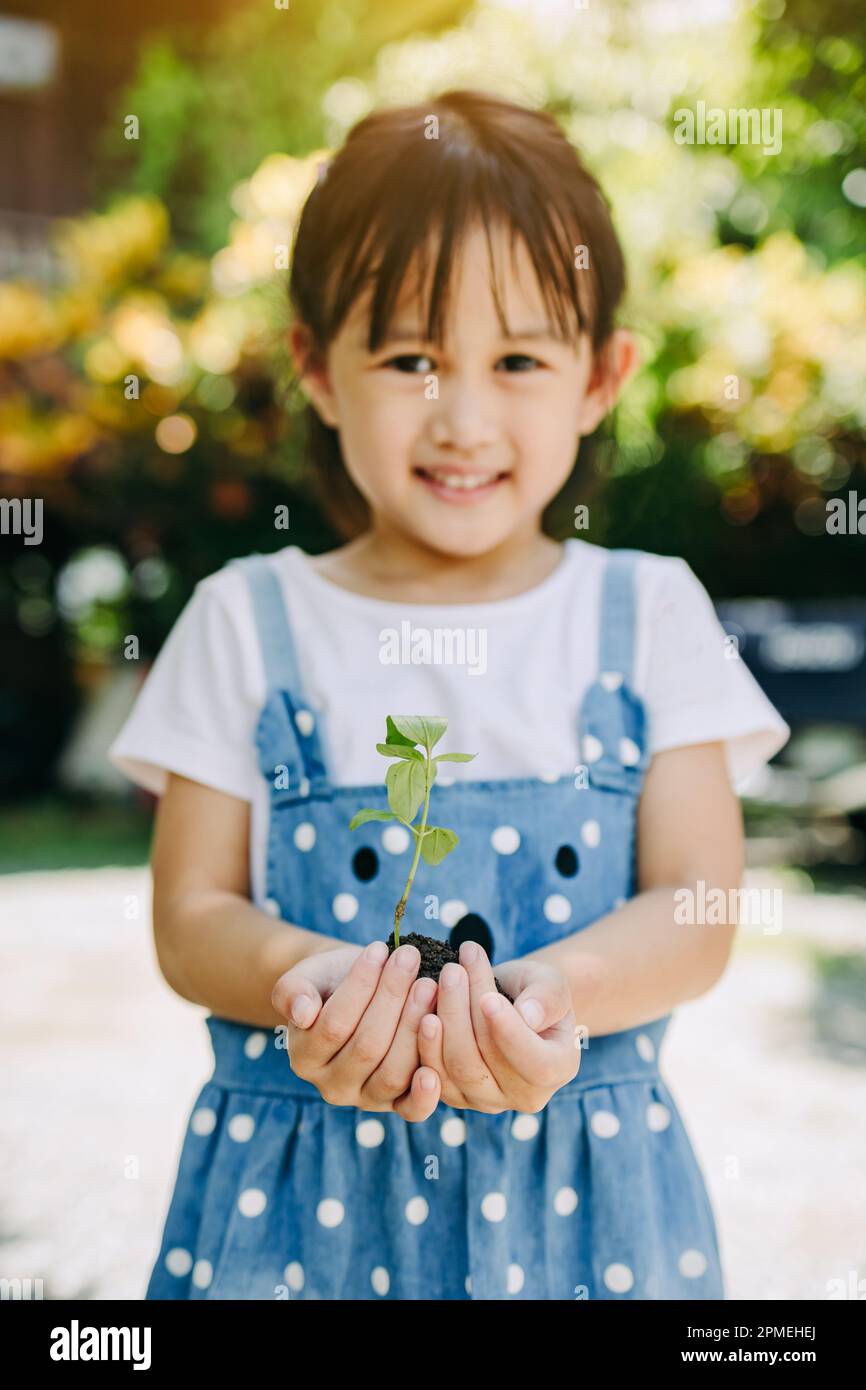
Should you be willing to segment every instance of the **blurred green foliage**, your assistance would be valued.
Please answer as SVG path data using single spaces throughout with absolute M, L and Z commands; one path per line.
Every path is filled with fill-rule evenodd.
M 610 195 L 630 270 L 625 320 L 637 333 L 644 363 L 594 452 L 594 476 L 585 480 L 592 540 L 684 555 L 714 595 L 866 593 L 866 537 L 826 533 L 826 499 L 864 488 L 863 432 L 866 421 L 866 91 L 863 11 L 849 0 L 763 0 L 712 22 L 704 9 L 654 4 L 573 5 L 562 0 L 477 5 L 373 0 L 294 0 L 288 11 L 245 4 L 197 41 L 163 39 L 143 50 L 133 84 L 120 97 L 102 143 L 102 206 L 57 230 L 66 281 L 54 289 L 25 284 L 0 285 L 0 466 L 8 492 L 43 496 L 49 518 L 39 575 L 24 550 L 0 570 L 0 622 L 39 641 L 58 625 L 71 642 L 116 660 L 124 633 L 139 633 L 145 653 L 156 650 L 196 580 L 236 554 L 293 542 L 318 551 L 336 540 L 311 496 L 286 351 L 285 271 L 274 272 L 274 247 L 290 243 L 294 222 L 321 158 L 367 110 L 456 87 L 483 87 L 552 109 Z M 675 138 L 678 111 L 711 108 L 781 112 L 783 140 L 776 155 L 757 144 L 682 144 Z M 140 122 L 139 139 L 121 138 L 129 114 Z M 289 506 L 289 535 L 274 525 L 278 507 Z

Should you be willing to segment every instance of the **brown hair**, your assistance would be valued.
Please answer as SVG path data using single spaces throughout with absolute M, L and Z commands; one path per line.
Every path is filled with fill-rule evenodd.
M 447 92 L 420 104 L 376 111 L 359 122 L 324 170 L 303 208 L 295 238 L 289 288 L 293 313 L 311 331 L 311 353 L 322 359 L 360 293 L 372 289 L 367 350 L 376 351 L 384 341 L 406 272 L 416 255 L 426 284 L 427 248 L 432 231 L 440 238 L 430 289 L 426 337 L 441 347 L 454 247 L 479 216 L 490 243 L 490 225 L 502 223 L 525 242 L 545 301 L 564 337 L 588 333 L 594 354 L 600 353 L 610 336 L 625 281 L 623 257 L 604 195 L 553 117 L 487 93 L 463 90 Z M 320 494 L 328 515 L 347 539 L 368 525 L 369 507 L 345 470 L 337 435 L 309 404 L 306 411 L 309 444 Z M 576 269 L 577 247 L 588 247 L 587 268 Z M 490 284 L 501 323 L 505 324 L 494 278 Z

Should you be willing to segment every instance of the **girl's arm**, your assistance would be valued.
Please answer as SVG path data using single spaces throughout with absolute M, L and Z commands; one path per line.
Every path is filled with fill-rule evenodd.
M 697 882 L 703 879 L 707 895 L 713 887 L 724 890 L 726 903 L 735 897 L 728 890 L 740 886 L 743 864 L 743 834 L 740 804 L 730 785 L 721 741 L 672 749 L 658 754 L 650 764 L 638 810 L 637 875 L 639 894 L 624 906 L 575 934 L 529 954 L 561 969 L 571 988 L 576 1020 L 595 1036 L 633 1028 L 663 1015 L 679 1003 L 703 994 L 720 978 L 728 962 L 736 930 L 736 920 L 717 925 L 676 923 L 674 891 L 688 887 L 697 896 Z
M 270 1028 L 287 1022 L 270 1004 L 276 979 L 306 957 L 344 945 L 337 939 L 274 919 L 256 908 L 249 899 L 249 803 L 171 772 L 156 814 L 152 860 L 154 937 L 159 966 L 168 984 L 183 997 L 226 1018 Z

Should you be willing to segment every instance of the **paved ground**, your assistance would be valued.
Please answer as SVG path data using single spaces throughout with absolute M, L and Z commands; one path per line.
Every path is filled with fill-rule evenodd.
M 156 1250 L 190 1102 L 208 1073 L 210 1054 L 202 1011 L 176 998 L 157 972 L 149 931 L 149 879 L 147 871 L 123 869 L 0 877 L 0 1037 L 5 1064 L 0 1081 L 0 1277 L 43 1278 L 45 1297 L 141 1299 Z M 866 992 L 855 968 L 866 966 L 866 900 L 801 896 L 785 892 L 783 929 L 778 935 L 744 927 L 724 981 L 702 999 L 681 1007 L 670 1029 L 661 1060 L 706 1174 L 720 1229 L 731 1299 L 826 1299 L 835 1279 L 866 1292 Z M 813 964 L 812 947 L 854 960 L 854 970 L 837 971 L 829 984 Z

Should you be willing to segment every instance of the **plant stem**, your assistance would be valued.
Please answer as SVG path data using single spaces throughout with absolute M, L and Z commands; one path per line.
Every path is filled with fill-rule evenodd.
M 431 786 L 430 775 L 431 762 L 430 749 L 427 749 L 427 757 L 425 765 L 425 797 L 420 831 L 416 831 L 416 842 L 414 855 L 406 885 L 402 896 L 395 910 L 394 930 L 395 950 L 399 947 L 399 924 L 405 912 L 405 908 L 414 878 L 420 854 L 422 840 L 425 833 L 428 815 Z

